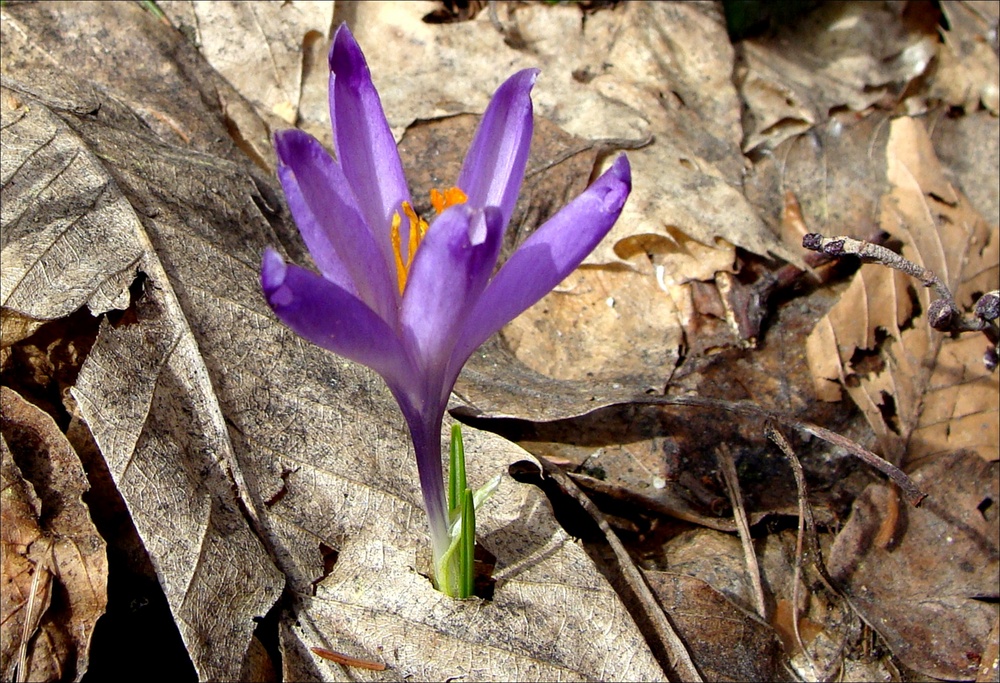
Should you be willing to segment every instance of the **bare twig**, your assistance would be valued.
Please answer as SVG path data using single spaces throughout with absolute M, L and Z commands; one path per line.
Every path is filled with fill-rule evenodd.
M 802 244 L 804 248 L 833 257 L 852 255 L 865 262 L 876 263 L 898 270 L 919 280 L 924 286 L 933 288 L 939 297 L 928 306 L 928 322 L 933 329 L 943 332 L 983 332 L 992 345 L 984 357 L 984 363 L 991 372 L 998 366 L 997 347 L 1000 331 L 996 321 L 1000 314 L 1000 291 L 995 290 L 982 295 L 976 304 L 973 314 L 963 313 L 958 306 L 950 289 L 934 272 L 910 261 L 883 246 L 845 236 L 825 237 L 817 232 L 803 235 Z
M 607 138 L 592 140 L 563 152 L 540 166 L 530 170 L 525 175 L 526 180 L 534 176 L 562 163 L 576 155 L 593 149 L 597 150 L 598 156 L 617 150 L 628 150 L 639 149 L 653 143 L 654 137 L 651 133 L 641 138 Z
M 624 546 L 610 527 L 599 509 L 574 482 L 558 467 L 542 456 L 537 456 L 548 476 L 552 477 L 566 493 L 573 497 L 598 525 L 613 551 L 625 578 L 641 603 L 647 607 L 645 614 L 659 641 L 665 649 L 673 674 L 683 681 L 703 681 L 686 647 L 657 601 L 639 569 L 635 565 Z
M 803 470 L 800 462 L 783 435 L 773 424 L 769 423 L 765 427 L 765 433 L 770 440 L 775 443 L 788 461 L 793 471 L 797 489 L 799 512 L 793 580 L 792 607 L 793 632 L 798 646 L 808 661 L 814 672 L 818 670 L 817 664 L 803 642 L 799 625 L 799 590 L 801 579 L 804 544 L 808 534 L 809 550 L 817 564 L 821 564 L 820 550 L 811 509 L 807 499 L 808 494 Z
M 736 469 L 731 452 L 726 444 L 722 444 L 716 449 L 717 459 L 730 497 L 734 518 L 744 551 L 746 566 L 753 588 L 757 611 L 759 616 L 766 621 L 768 620 L 766 601 L 762 584 L 759 565 L 755 552 L 740 488 Z
M 44 572 L 45 578 L 50 578 L 51 553 L 52 549 L 50 541 L 45 541 L 45 546 L 40 558 L 35 564 L 30 591 L 25 609 L 24 619 L 18 651 L 16 670 L 14 681 L 23 681 L 28 680 L 29 673 L 28 666 L 28 644 L 33 634 L 31 632 L 36 613 L 36 600 L 39 590 L 39 586 Z M 53 590 L 50 583 L 46 590 Z M 45 609 L 44 604 L 41 609 Z
M 904 472 L 882 458 L 853 441 L 817 425 L 792 418 L 749 402 L 734 402 L 694 396 L 642 396 L 635 399 L 635 403 L 713 408 L 764 420 L 769 420 L 806 433 L 843 448 L 872 467 L 882 472 L 900 487 L 903 494 L 914 507 L 919 506 L 927 494 L 923 493 Z

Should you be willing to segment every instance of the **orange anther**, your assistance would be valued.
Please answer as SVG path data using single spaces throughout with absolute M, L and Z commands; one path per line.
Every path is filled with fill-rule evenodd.
M 463 191 L 456 187 L 447 188 L 443 194 L 435 188 L 430 191 L 431 204 L 439 215 L 445 209 L 455 205 L 467 202 L 467 197 Z
M 407 259 L 404 261 L 401 251 L 402 243 L 400 231 L 402 218 L 398 212 L 394 212 L 391 222 L 390 238 L 396 264 L 397 276 L 397 282 L 400 294 L 404 292 L 410 267 L 417 251 L 429 227 L 427 222 L 419 217 L 408 201 L 403 201 L 401 207 L 409 223 Z M 438 215 L 445 209 L 458 204 L 464 203 L 467 199 L 466 194 L 456 187 L 452 187 L 442 193 L 435 189 L 431 189 L 431 203 Z

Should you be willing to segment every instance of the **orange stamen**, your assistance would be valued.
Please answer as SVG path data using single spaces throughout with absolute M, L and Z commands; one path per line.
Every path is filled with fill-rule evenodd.
M 392 217 L 390 238 L 396 262 L 397 276 L 397 282 L 400 293 L 404 292 L 408 269 L 402 258 L 401 251 L 401 241 L 399 229 L 401 223 L 401 219 L 398 212 L 395 212 Z
M 432 205 L 438 214 L 442 213 L 445 209 L 455 205 L 467 202 L 467 197 L 463 191 L 456 187 L 452 187 L 445 190 L 443 194 L 435 188 L 430 191 L 430 196 Z
M 420 218 L 408 202 L 403 202 L 402 207 L 405 214 L 409 221 L 410 228 L 409 233 L 407 271 L 412 263 L 417 249 L 426 233 L 428 226 L 427 222 Z
M 396 264 L 397 276 L 397 282 L 400 294 L 404 293 L 410 267 L 412 265 L 415 254 L 429 227 L 427 222 L 419 217 L 408 201 L 403 201 L 401 207 L 409 223 L 407 259 L 404 261 L 401 251 L 402 243 L 400 229 L 402 218 L 398 212 L 394 212 L 391 222 L 390 238 Z M 456 187 L 452 187 L 442 193 L 435 189 L 431 189 L 431 203 L 438 215 L 447 208 L 463 203 L 467 200 L 466 194 Z

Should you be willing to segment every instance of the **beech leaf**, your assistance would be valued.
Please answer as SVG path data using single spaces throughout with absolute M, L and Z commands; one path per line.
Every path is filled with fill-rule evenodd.
M 820 320 L 807 340 L 807 353 L 819 399 L 837 401 L 843 388 L 863 411 L 885 454 L 896 462 L 910 461 L 957 446 L 967 446 L 988 460 L 998 459 L 998 377 L 983 367 L 982 357 L 988 342 L 980 334 L 951 339 L 931 329 L 925 316 L 932 299 L 931 292 L 911 277 L 879 264 L 864 264 L 830 313 Z M 971 310 L 974 295 L 997 288 L 1000 275 L 997 263 L 997 226 L 990 228 L 944 176 L 922 123 L 907 117 L 893 120 L 886 149 L 887 177 L 891 190 L 881 200 L 880 226 L 902 242 L 902 256 L 935 272 L 954 294 L 959 305 Z

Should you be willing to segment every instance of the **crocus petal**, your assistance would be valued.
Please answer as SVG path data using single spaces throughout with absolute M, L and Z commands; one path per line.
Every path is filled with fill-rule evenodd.
M 444 370 L 465 315 L 485 288 L 497 259 L 503 232 L 500 213 L 496 207 L 477 210 L 467 205 L 459 205 L 446 210 L 434 221 L 416 254 L 402 302 L 401 321 L 404 337 L 411 348 L 413 357 L 422 359 L 424 363 L 422 370 L 427 376 L 440 376 Z
M 305 243 L 323 275 L 333 282 L 356 294 L 386 321 L 395 321 L 398 298 L 394 278 L 369 226 L 365 222 L 357 207 L 356 202 L 342 171 L 318 141 L 304 132 L 292 129 L 275 134 L 275 148 L 280 164 L 278 173 L 291 211 Z M 351 286 L 345 286 L 342 275 L 346 270 Z
M 618 218 L 631 189 L 630 167 L 627 158 L 622 154 L 603 175 L 532 234 L 503 265 L 468 315 L 461 337 L 453 352 L 449 373 L 456 376 L 471 352 L 515 317 L 539 300 L 574 270 L 605 236 Z
M 331 72 L 330 89 L 330 107 L 337 158 L 358 202 L 362 214 L 375 233 L 387 263 L 394 263 L 389 231 L 392 214 L 398 210 L 401 203 L 410 199 L 397 148 L 363 54 L 346 25 L 342 24 L 335 35 L 329 58 Z M 407 244 L 407 227 L 404 220 L 402 243 Z
M 315 344 L 371 368 L 384 377 L 389 384 L 396 384 L 411 374 L 406 354 L 395 332 L 373 311 L 360 300 L 332 282 L 310 271 L 295 265 L 286 264 L 280 255 L 268 247 L 264 254 L 261 273 L 261 284 L 267 301 L 278 317 L 296 333 Z
M 514 74 L 497 89 L 478 127 L 459 176 L 458 187 L 467 195 L 469 204 L 477 207 L 496 206 L 501 209 L 503 225 L 506 226 L 514 210 L 528 157 L 533 127 L 530 93 L 538 74 L 538 69 L 527 69 Z
M 278 166 L 277 173 L 285 194 L 286 201 L 306 245 L 316 264 L 325 278 L 354 295 L 358 294 L 352 275 L 331 244 L 326 232 L 313 215 L 304 199 L 293 174 Z M 277 146 L 277 136 L 275 142 Z

